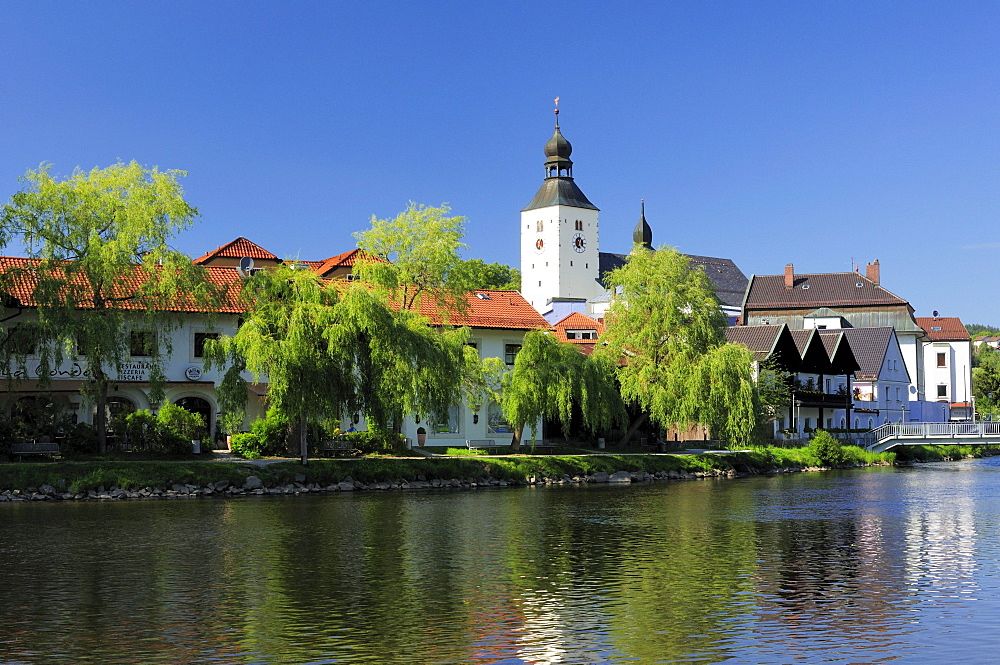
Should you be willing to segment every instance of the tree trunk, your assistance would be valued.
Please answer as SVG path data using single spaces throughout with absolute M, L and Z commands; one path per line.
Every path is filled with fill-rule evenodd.
M 300 419 L 299 431 L 301 462 L 303 466 L 308 465 L 308 454 L 307 431 L 307 422 L 304 417 Z
M 511 442 L 511 446 L 512 452 L 518 452 L 520 447 L 523 431 L 523 427 L 515 427 Z
M 633 422 L 627 432 L 623 436 L 619 443 L 620 446 L 625 446 L 639 430 L 648 420 L 648 414 L 642 412 Z
M 99 449 L 99 453 L 103 455 L 107 452 L 107 413 L 108 391 L 108 383 L 102 371 L 98 369 L 96 380 L 97 388 L 96 411 L 94 425 L 98 439 Z

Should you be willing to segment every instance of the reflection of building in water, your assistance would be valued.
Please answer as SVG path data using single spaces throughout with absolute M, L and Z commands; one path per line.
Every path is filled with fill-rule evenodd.
M 961 594 L 967 601 L 970 594 L 980 590 L 973 573 L 977 570 L 976 555 L 977 538 L 974 515 L 975 505 L 973 495 L 975 474 L 958 472 L 952 473 L 925 473 L 918 472 L 909 475 L 915 491 L 920 492 L 921 502 L 908 504 L 909 511 L 905 516 L 905 579 L 912 591 L 932 591 L 940 597 Z
M 841 492 L 864 491 L 863 481 L 849 487 L 837 483 L 819 484 L 811 491 L 797 478 L 780 477 L 773 479 L 767 496 L 775 503 L 761 505 L 757 527 L 758 551 L 763 553 L 754 576 L 758 594 L 752 620 L 761 643 L 783 653 L 809 655 L 801 640 L 802 634 L 817 632 L 839 636 L 839 648 L 872 650 L 893 644 L 894 633 L 906 594 L 903 583 L 891 571 L 899 569 L 901 554 L 887 546 L 886 526 L 892 531 L 893 517 L 881 501 L 856 501 L 854 492 L 846 502 Z M 786 485 L 794 487 L 791 492 L 783 491 Z

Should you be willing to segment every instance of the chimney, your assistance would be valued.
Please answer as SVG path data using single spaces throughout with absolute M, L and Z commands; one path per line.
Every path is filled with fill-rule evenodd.
M 878 259 L 876 259 L 871 263 L 866 264 L 866 277 L 876 285 L 880 285 L 880 268 Z
M 787 290 L 793 288 L 794 284 L 794 271 L 793 264 L 790 263 L 785 265 L 784 280 L 784 286 Z

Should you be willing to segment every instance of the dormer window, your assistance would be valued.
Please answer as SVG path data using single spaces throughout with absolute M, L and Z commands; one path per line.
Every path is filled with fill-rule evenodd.
M 577 339 L 596 340 L 598 336 L 596 330 L 567 330 L 566 335 L 567 339 Z

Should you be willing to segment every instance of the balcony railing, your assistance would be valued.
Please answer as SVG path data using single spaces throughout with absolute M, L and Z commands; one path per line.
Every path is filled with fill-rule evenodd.
M 847 408 L 851 402 L 850 396 L 846 394 L 833 393 L 832 394 L 814 390 L 806 390 L 796 389 L 793 393 L 794 400 L 801 406 L 809 406 L 831 408 Z

